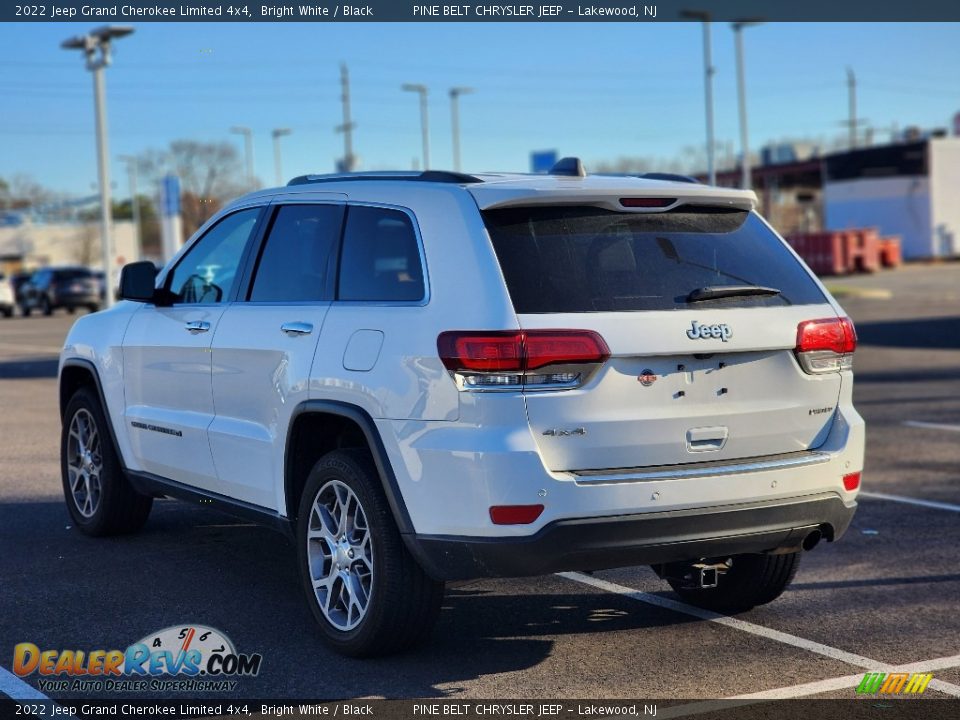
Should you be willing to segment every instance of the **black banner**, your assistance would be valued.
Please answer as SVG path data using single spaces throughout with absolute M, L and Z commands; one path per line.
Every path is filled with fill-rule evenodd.
M 86 720 L 93 718 L 277 718 L 357 720 L 372 718 L 379 720 L 550 720 L 588 720 L 652 718 L 697 718 L 701 720 L 888 720 L 937 720 L 960 717 L 960 700 L 866 697 L 849 700 L 794 700 L 762 701 L 757 699 L 727 700 L 674 699 L 670 700 L 491 700 L 436 698 L 413 700 L 353 700 L 331 701 L 281 699 L 277 700 L 112 700 L 16 701 L 0 699 L 0 720 L 67 718 Z
M 960 2 L 956 0 L 805 0 L 792 1 L 782 0 L 655 0 L 634 4 L 629 1 L 595 0 L 588 2 L 553 2 L 549 0 L 512 4 L 456 3 L 425 0 L 419 3 L 400 0 L 358 0 L 348 3 L 326 0 L 283 1 L 203 0 L 42 0 L 36 4 L 1 3 L 0 20 L 36 22 L 100 22 L 121 23 L 144 22 L 551 22 L 658 22 L 695 21 L 707 17 L 716 21 L 759 19 L 769 22 L 786 21 L 901 22 L 930 21 L 960 21 Z M 683 11 L 694 6 L 698 11 L 693 18 Z

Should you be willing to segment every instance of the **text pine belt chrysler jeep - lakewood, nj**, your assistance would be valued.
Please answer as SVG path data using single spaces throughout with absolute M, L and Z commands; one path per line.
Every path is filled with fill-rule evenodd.
M 589 176 L 572 157 L 546 175 L 464 174 L 437 171 L 306 176 L 238 199 L 211 218 L 159 274 L 150 262 L 125 266 L 116 308 L 77 319 L 61 357 L 62 471 L 66 503 L 78 529 L 95 536 L 139 530 L 158 495 L 198 500 L 275 526 L 293 538 L 304 589 L 325 641 L 347 655 L 395 653 L 424 639 L 438 615 L 445 581 L 649 564 L 686 602 L 728 613 L 776 599 L 796 573 L 801 552 L 842 536 L 855 511 L 864 451 L 864 423 L 852 406 L 853 324 L 799 258 L 755 211 L 753 192 L 701 185 L 679 176 Z

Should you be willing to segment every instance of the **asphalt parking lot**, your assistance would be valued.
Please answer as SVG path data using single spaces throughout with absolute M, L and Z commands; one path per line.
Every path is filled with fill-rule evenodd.
M 241 651 L 264 654 L 260 675 L 243 681 L 243 696 L 279 698 L 685 698 L 693 701 L 740 696 L 850 698 L 863 672 L 899 669 L 935 674 L 924 698 L 960 697 L 960 572 L 957 561 L 960 536 L 960 264 L 921 266 L 836 282 L 848 290 L 881 290 L 840 300 L 857 323 L 861 343 L 855 360 L 857 406 L 868 422 L 868 449 L 861 506 L 847 535 L 837 544 L 822 544 L 806 557 L 794 584 L 779 601 L 732 618 L 708 615 L 680 604 L 648 568 L 527 579 L 475 582 L 450 588 L 431 644 L 413 654 L 371 661 L 344 660 L 322 647 L 297 581 L 292 549 L 282 536 L 211 511 L 172 501 L 158 501 L 145 531 L 136 536 L 95 540 L 72 531 L 60 492 L 55 355 L 73 317 L 0 319 L 0 665 L 9 671 L 14 644 L 30 641 L 43 648 L 122 648 L 153 631 L 179 623 L 199 623 L 223 630 Z M 0 692 L 19 697 L 27 690 L 0 669 Z

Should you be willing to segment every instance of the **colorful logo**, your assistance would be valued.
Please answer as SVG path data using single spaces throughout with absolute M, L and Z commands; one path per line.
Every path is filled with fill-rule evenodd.
M 182 625 L 169 627 L 145 637 L 123 650 L 41 649 L 34 643 L 21 643 L 14 646 L 13 671 L 19 678 L 38 674 L 41 689 L 56 690 L 220 690 L 232 690 L 237 684 L 231 679 L 240 676 L 257 676 L 263 655 L 238 653 L 230 639 L 223 633 L 213 628 L 201 625 Z
M 929 673 L 866 673 L 856 689 L 856 693 L 861 695 L 872 694 L 922 694 L 934 676 Z

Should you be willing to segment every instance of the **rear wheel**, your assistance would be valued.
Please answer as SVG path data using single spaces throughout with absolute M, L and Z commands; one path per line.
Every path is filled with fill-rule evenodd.
M 3 314 L 5 318 L 9 318 L 13 316 L 13 306 L 8 306 L 10 307 L 5 307 L 3 310 Z
M 48 297 L 44 296 L 41 301 L 41 310 L 43 315 L 48 316 L 52 315 L 53 311 L 52 305 Z
M 733 555 L 730 569 L 719 577 L 717 587 L 707 589 L 683 587 L 681 581 L 671 576 L 670 565 L 665 568 L 669 584 L 684 601 L 695 606 L 720 612 L 741 612 L 772 601 L 779 597 L 794 578 L 800 563 L 800 552 L 776 555 L 758 554 Z
M 98 304 L 90 304 L 86 307 L 90 313 L 94 313 L 99 311 L 100 307 Z
M 83 533 L 93 536 L 111 535 L 135 532 L 145 524 L 154 498 L 136 492 L 125 476 L 110 435 L 106 419 L 97 396 L 88 386 L 77 391 L 68 403 L 64 417 L 61 440 L 61 461 L 62 481 L 67 508 L 74 523 Z
M 312 469 L 300 502 L 297 532 L 298 557 L 303 586 L 311 609 L 327 644 L 342 654 L 359 657 L 385 655 L 405 650 L 425 641 L 438 616 L 443 596 L 443 584 L 427 576 L 406 549 L 386 500 L 378 473 L 368 453 L 362 450 L 338 450 L 326 454 Z
M 24 318 L 25 317 L 29 317 L 31 314 L 31 308 L 25 305 L 21 305 L 21 312 Z

